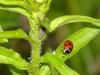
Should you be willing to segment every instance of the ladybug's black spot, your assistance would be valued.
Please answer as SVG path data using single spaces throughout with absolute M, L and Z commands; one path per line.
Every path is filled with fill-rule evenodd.
M 70 43 L 68 43 L 68 45 L 73 45 Z

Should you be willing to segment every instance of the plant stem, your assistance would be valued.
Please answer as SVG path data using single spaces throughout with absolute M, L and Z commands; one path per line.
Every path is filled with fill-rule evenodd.
M 32 58 L 31 63 L 32 71 L 30 72 L 33 72 L 29 74 L 31 75 L 39 75 L 39 67 L 40 53 L 41 46 L 40 35 L 39 27 L 38 23 L 39 25 L 38 20 L 35 20 L 35 21 L 32 19 L 29 20 L 29 21 L 31 29 L 29 34 L 31 39 L 31 44 L 32 48 L 31 57 Z
M 32 49 L 32 54 L 31 58 L 32 56 L 32 62 L 31 60 L 32 64 L 31 62 L 32 66 L 33 75 L 39 75 L 39 66 L 40 54 L 40 46 L 41 46 L 40 42 L 36 42 L 38 43 L 34 43 Z

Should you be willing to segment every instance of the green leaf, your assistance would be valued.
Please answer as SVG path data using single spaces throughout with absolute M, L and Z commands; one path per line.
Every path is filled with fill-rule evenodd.
M 0 0 L 0 4 L 9 5 L 16 5 L 21 6 L 25 8 L 26 6 L 24 0 Z
M 38 3 L 44 3 L 49 0 L 33 0 L 36 1 Z
M 0 9 L 10 11 L 19 13 L 27 17 L 30 17 L 29 12 L 25 9 L 17 6 L 13 6 L 3 5 L 0 4 Z
M 88 22 L 93 24 L 94 26 L 99 27 L 100 27 L 100 20 L 96 19 L 86 16 L 83 16 L 75 15 L 73 16 L 65 16 L 57 18 L 52 21 L 51 22 L 48 28 L 49 32 L 51 32 L 58 28 L 59 27 L 65 24 L 79 22 Z
M 95 28 L 91 28 L 85 27 L 87 28 L 82 28 L 82 29 L 76 32 L 69 37 L 64 40 L 57 48 L 55 51 L 56 56 L 63 60 L 64 61 L 70 58 L 78 52 L 80 48 L 81 48 L 87 45 L 90 41 L 94 39 L 97 34 L 99 34 L 100 30 Z M 73 48 L 71 53 L 67 54 L 63 54 L 64 50 L 64 42 L 65 40 L 69 40 L 72 41 L 73 45 Z
M 6 11 L 4 10 L 0 10 L 0 26 L 5 30 L 6 30 L 10 29 L 8 30 L 13 29 L 21 27 L 21 25 L 20 14 L 13 12 Z
M 23 70 L 19 70 L 13 66 L 12 65 L 8 65 L 12 74 L 13 75 L 25 75 L 25 72 Z
M 48 66 L 42 66 L 40 69 L 40 73 L 39 71 L 40 75 L 50 75 L 50 67 Z
M 39 9 L 42 13 L 46 13 L 49 9 L 51 1 L 52 0 L 48 0 L 44 2 L 39 8 Z
M 50 6 L 51 0 L 45 0 L 45 2 L 44 3 L 40 5 L 39 10 L 39 12 L 37 14 L 41 20 L 43 20 L 46 12 L 48 11 Z
M 0 39 L 0 43 L 8 42 L 8 40 L 6 39 Z M 0 25 L 0 32 L 4 32 L 3 31 L 1 27 Z
M 0 43 L 5 43 L 9 41 L 6 39 L 0 39 Z
M 44 18 L 43 22 L 42 20 L 42 25 L 48 30 L 49 30 L 50 20 L 48 18 Z
M 41 62 L 48 63 L 49 63 L 54 66 L 61 75 L 80 75 L 78 73 L 71 69 L 67 66 L 59 59 L 54 55 L 48 54 L 44 55 L 41 59 Z
M 30 68 L 30 64 L 22 58 L 21 57 L 19 54 L 14 51 L 10 49 L 6 49 L 6 48 L 0 46 L 0 63 L 4 64 L 8 64 L 12 65 L 18 69 L 21 70 L 28 70 L 29 72 Z
M 21 38 L 28 39 L 28 37 L 26 33 L 22 30 L 20 29 L 16 29 L 18 30 L 6 31 L 0 32 L 0 38 Z

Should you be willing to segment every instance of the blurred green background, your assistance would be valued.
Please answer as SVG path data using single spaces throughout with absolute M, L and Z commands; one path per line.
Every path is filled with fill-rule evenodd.
M 100 0 L 52 0 L 51 4 L 50 9 L 47 13 L 46 17 L 47 17 L 51 20 L 55 19 L 54 18 L 66 15 L 84 15 L 96 18 L 100 18 Z M 96 38 L 91 41 L 88 45 L 83 48 L 75 55 L 70 59 L 67 62 L 66 60 L 66 64 L 76 71 L 81 75 L 100 75 L 100 36 L 99 34 Z M 11 12 L 0 10 L 0 23 L 4 30 L 11 30 L 19 28 L 21 28 L 27 32 L 29 29 L 28 22 L 26 18 L 22 15 L 18 13 Z M 50 47 L 53 49 L 55 49 L 65 38 L 69 36 L 73 33 L 77 31 L 81 28 L 85 26 L 83 25 L 86 24 L 88 25 L 88 23 L 77 23 L 73 24 L 65 25 L 59 28 L 52 33 L 50 33 L 45 43 Z M 27 59 L 29 57 L 30 53 L 30 46 L 27 41 L 20 39 L 21 40 L 15 39 L 9 39 L 10 44 L 7 44 L 7 47 L 11 47 L 18 52 L 25 58 Z M 11 75 L 8 69 L 7 65 L 0 65 L 0 75 Z M 2 72 L 5 71 L 7 72 Z

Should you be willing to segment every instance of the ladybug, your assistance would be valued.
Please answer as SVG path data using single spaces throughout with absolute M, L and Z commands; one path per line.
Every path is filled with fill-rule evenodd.
M 64 54 L 68 53 L 68 54 L 72 51 L 73 47 L 73 43 L 69 40 L 66 40 L 64 43 Z

